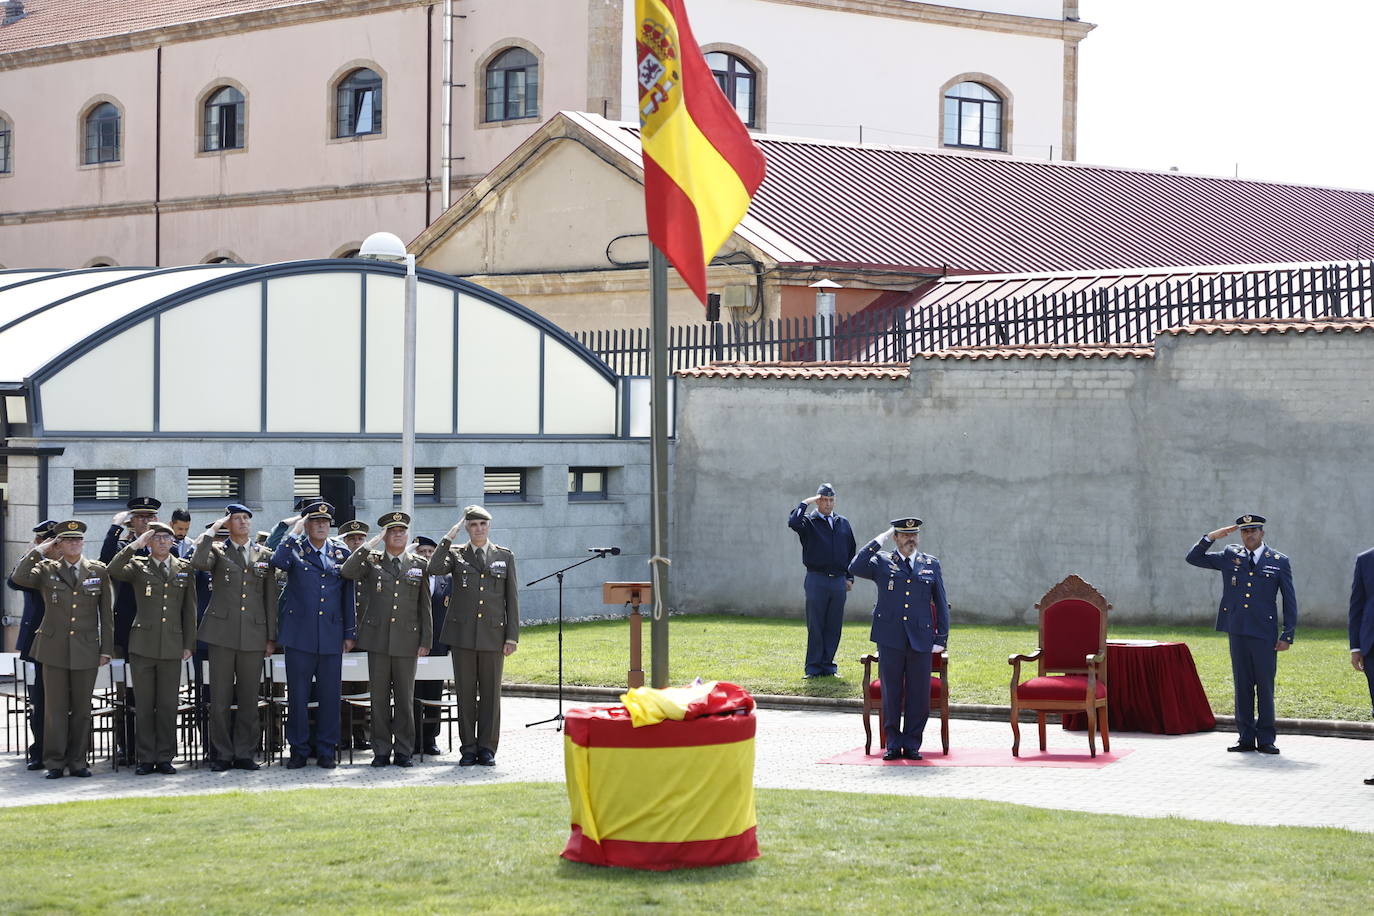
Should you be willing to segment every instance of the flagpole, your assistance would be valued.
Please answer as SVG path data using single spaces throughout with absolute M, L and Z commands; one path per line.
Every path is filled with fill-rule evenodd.
M 667 259 L 656 245 L 651 245 L 650 261 L 651 313 L 651 532 L 651 572 L 653 611 L 651 623 L 651 687 L 664 688 L 669 686 L 669 650 L 668 627 L 669 587 L 668 498 L 668 384 L 670 372 L 667 359 Z

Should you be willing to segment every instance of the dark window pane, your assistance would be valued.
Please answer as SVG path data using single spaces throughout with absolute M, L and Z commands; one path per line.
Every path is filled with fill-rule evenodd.
M 108 502 L 126 503 L 132 494 L 135 472 L 129 471 L 75 471 L 73 479 L 73 498 L 75 503 Z
M 232 501 L 242 499 L 244 472 L 240 470 L 190 470 L 188 474 L 188 499 L 192 501 L 201 500 Z
M 511 48 L 496 57 L 487 68 L 485 78 L 485 121 L 492 122 L 538 116 L 538 63 L 534 55 L 522 48 Z
M 524 469 L 516 468 L 486 468 L 484 475 L 484 499 L 493 502 L 518 502 L 525 500 L 526 473 Z
M 351 73 L 339 83 L 336 95 L 336 137 L 346 137 L 380 133 L 382 129 L 382 81 L 379 75 L 366 67 Z
M 9 173 L 12 169 L 12 156 L 11 152 L 12 142 L 12 134 L 9 123 L 0 118 L 0 173 Z

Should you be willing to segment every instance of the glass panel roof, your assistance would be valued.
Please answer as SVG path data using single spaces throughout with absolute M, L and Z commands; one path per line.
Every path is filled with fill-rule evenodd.
M 11 290 L 0 290 L 0 381 L 21 381 L 90 335 L 149 304 L 171 294 L 246 269 L 243 265 L 214 265 L 189 269 L 110 271 L 76 275 L 64 274 Z M 59 305 L 33 313 L 45 305 L 64 299 Z M 130 276 L 125 282 L 111 282 Z

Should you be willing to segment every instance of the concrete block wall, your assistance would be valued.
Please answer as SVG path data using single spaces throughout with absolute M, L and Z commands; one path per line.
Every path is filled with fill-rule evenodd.
M 687 378 L 680 385 L 674 504 L 674 602 L 680 609 L 801 616 L 803 608 L 800 546 L 785 522 L 788 511 L 825 479 L 838 487 L 837 510 L 851 519 L 861 542 L 884 529 L 891 518 L 912 513 L 926 520 L 920 548 L 941 557 L 957 620 L 1034 621 L 1034 601 L 1065 574 L 1076 572 L 1106 593 L 1117 621 L 1211 625 L 1219 592 L 1216 575 L 1186 565 L 1182 558 L 1200 535 L 1249 511 L 1269 516 L 1268 543 L 1292 556 L 1303 624 L 1342 625 L 1346 616 L 1353 557 L 1374 543 L 1374 337 L 1374 332 L 1163 335 L 1152 358 L 917 360 L 909 380 L 794 381 Z M 846 609 L 851 618 L 866 618 L 873 604 L 872 586 L 858 582 Z

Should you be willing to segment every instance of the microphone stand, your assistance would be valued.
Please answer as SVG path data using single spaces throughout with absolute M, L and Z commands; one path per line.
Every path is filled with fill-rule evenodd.
M 558 587 L 558 709 L 556 716 L 526 724 L 525 728 L 556 721 L 556 731 L 562 730 L 564 718 L 563 711 L 563 644 L 564 599 L 563 592 L 564 574 L 572 569 L 608 555 L 609 551 L 598 551 L 593 555 L 554 572 L 526 583 L 525 588 L 553 578 L 557 577 Z

